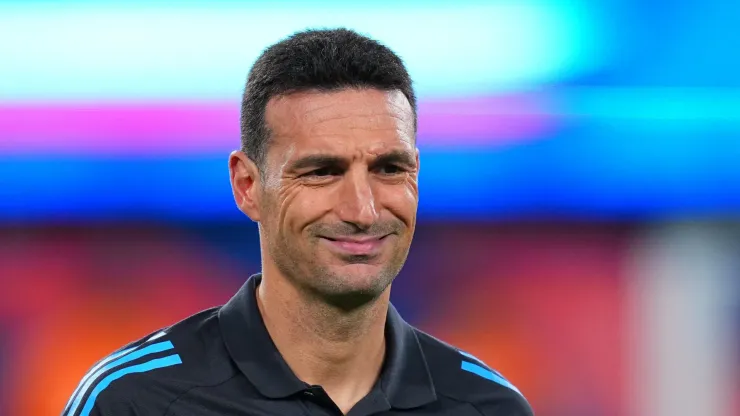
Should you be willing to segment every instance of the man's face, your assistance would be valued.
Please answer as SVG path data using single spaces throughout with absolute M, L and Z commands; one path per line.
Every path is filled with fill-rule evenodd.
M 388 287 L 405 262 L 414 232 L 418 199 L 418 151 L 415 147 L 412 107 L 401 92 L 385 92 L 372 89 L 347 89 L 334 92 L 303 92 L 273 99 L 267 105 L 266 120 L 272 133 L 261 183 L 262 192 L 259 204 L 260 224 L 267 252 L 282 274 L 310 292 L 338 302 L 376 297 Z

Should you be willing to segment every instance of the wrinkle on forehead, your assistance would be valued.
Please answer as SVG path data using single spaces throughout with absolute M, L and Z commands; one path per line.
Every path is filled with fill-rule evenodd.
M 330 92 L 301 92 L 275 98 L 268 103 L 266 119 L 274 136 L 298 137 L 304 136 L 339 135 L 355 130 L 377 131 L 394 130 L 401 140 L 414 144 L 413 111 L 406 97 L 399 91 L 386 92 L 372 89 L 348 89 Z
M 401 91 L 395 90 L 386 93 L 387 103 L 392 110 L 391 111 L 394 116 L 399 118 L 404 123 L 413 126 L 414 122 L 414 114 L 410 103 L 406 97 Z

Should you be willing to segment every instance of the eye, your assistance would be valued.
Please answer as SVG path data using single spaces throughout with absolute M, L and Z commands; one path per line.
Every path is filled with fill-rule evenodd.
M 316 169 L 301 176 L 308 177 L 321 177 L 341 175 L 341 171 L 337 168 L 331 167 L 321 167 L 323 168 Z
M 405 171 L 404 169 L 396 165 L 390 164 L 380 165 L 376 170 L 381 174 L 386 175 L 393 175 L 401 173 Z

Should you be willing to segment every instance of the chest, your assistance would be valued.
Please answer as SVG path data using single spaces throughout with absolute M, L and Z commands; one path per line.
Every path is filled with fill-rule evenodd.
M 183 397 L 171 406 L 165 416 L 344 416 L 336 407 L 307 398 L 295 398 L 283 400 L 273 400 L 261 398 L 249 397 L 227 400 L 223 398 L 207 398 L 197 394 Z M 443 399 L 414 409 L 372 408 L 372 406 L 356 406 L 345 416 L 402 416 L 406 415 L 421 416 L 480 416 L 479 412 L 470 404 L 443 400 Z

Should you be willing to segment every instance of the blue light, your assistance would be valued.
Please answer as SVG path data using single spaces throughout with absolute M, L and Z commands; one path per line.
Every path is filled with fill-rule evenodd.
M 339 5 L 334 2 L 297 3 L 290 6 L 230 2 L 153 4 L 116 2 L 46 3 L 41 8 L 33 4 L 0 2 L 0 47 L 3 63 L 0 67 L 0 99 L 5 100 L 220 99 L 238 99 L 249 68 L 264 48 L 298 30 L 311 27 L 349 27 L 372 36 L 392 48 L 405 60 L 420 95 L 455 96 L 515 89 L 548 82 L 591 69 L 603 59 L 599 25 L 578 2 L 521 1 L 377 5 L 375 1 Z
M 596 138 L 590 129 L 565 131 L 557 138 L 499 149 L 436 152 L 422 150 L 422 167 L 420 179 L 420 219 L 490 219 L 506 217 L 635 217 L 732 212 L 740 209 L 740 172 L 736 155 L 740 154 L 740 142 L 717 137 L 714 141 L 702 137 L 653 135 L 650 139 L 625 135 L 621 141 L 614 139 L 625 132 L 616 130 L 613 137 Z M 233 201 L 224 156 L 173 159 L 83 159 L 37 158 L 0 160 L 0 219 L 7 221 L 38 220 L 150 219 L 165 220 L 225 220 L 242 218 Z

